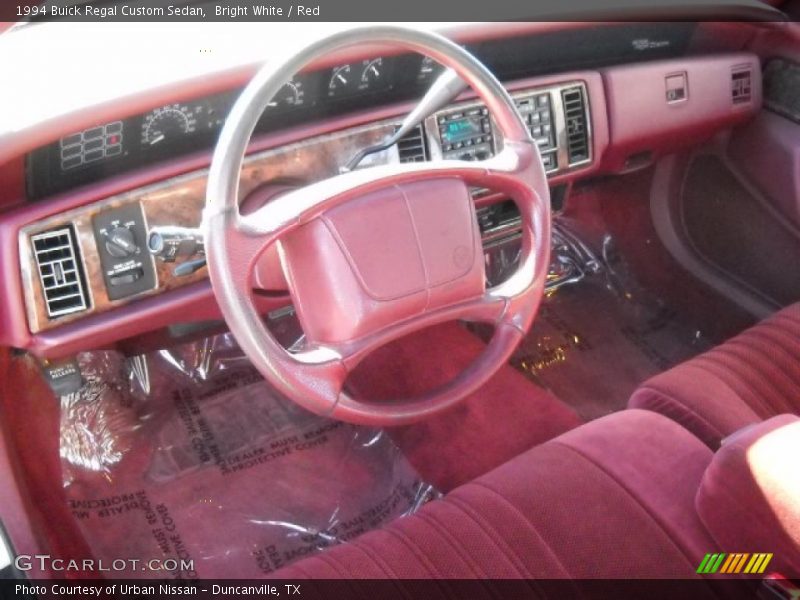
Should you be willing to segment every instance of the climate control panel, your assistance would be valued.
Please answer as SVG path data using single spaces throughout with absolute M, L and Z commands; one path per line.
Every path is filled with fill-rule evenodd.
M 518 110 L 530 132 L 532 138 L 538 145 L 546 171 L 557 170 L 558 166 L 556 131 L 556 122 L 553 107 L 553 95 L 550 91 L 546 91 L 528 96 L 521 97 L 514 99 Z

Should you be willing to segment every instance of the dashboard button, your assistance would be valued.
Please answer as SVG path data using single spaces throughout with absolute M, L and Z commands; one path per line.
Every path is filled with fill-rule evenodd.
M 113 286 L 115 286 L 134 283 L 143 276 L 143 270 L 139 268 L 135 268 L 118 275 L 109 276 L 109 283 Z

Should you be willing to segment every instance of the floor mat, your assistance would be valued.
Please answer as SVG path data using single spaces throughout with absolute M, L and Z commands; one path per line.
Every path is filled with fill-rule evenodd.
M 487 472 L 534 446 L 544 442 L 581 424 L 575 412 L 550 393 L 527 380 L 511 367 L 504 366 L 478 391 L 450 410 L 416 424 L 387 430 L 392 438 L 422 477 L 444 492 L 448 491 Z M 374 400 L 381 400 L 416 395 L 450 381 L 476 358 L 486 347 L 481 340 L 457 323 L 444 323 L 399 340 L 375 352 L 352 375 L 350 382 L 359 395 Z
M 711 342 L 685 318 L 665 305 L 660 299 L 639 286 L 628 273 L 624 261 L 614 252 L 613 241 L 607 237 L 602 256 L 596 257 L 601 268 L 578 283 L 561 288 L 544 301 L 532 328 L 510 362 L 536 383 L 550 390 L 587 421 L 624 408 L 632 392 L 648 378 L 711 347 Z
M 94 352 L 79 357 L 86 384 L 79 392 L 62 397 L 61 448 L 64 483 L 70 509 L 95 557 L 110 565 L 115 558 L 136 559 L 113 572 L 114 577 L 255 578 L 336 543 L 344 542 L 417 508 L 438 493 L 422 480 L 388 436 L 380 429 L 352 426 L 317 416 L 278 396 L 246 361 L 229 335 L 128 360 L 113 352 Z

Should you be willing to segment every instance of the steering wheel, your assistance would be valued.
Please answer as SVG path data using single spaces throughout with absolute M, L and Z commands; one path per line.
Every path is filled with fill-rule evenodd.
M 473 55 L 440 35 L 397 26 L 347 29 L 264 65 L 241 94 L 226 121 L 214 153 L 208 179 L 203 228 L 211 284 L 225 320 L 246 355 L 266 379 L 285 396 L 316 413 L 352 423 L 394 425 L 413 422 L 453 406 L 487 381 L 506 361 L 529 328 L 544 294 L 550 247 L 550 199 L 540 154 L 506 89 Z M 349 172 L 280 195 L 247 216 L 239 212 L 238 183 L 244 156 L 257 120 L 284 83 L 313 60 L 343 48 L 373 43 L 425 55 L 452 69 L 472 87 L 491 112 L 503 147 L 493 158 L 474 162 L 448 160 L 378 166 Z M 485 351 L 450 383 L 414 398 L 375 403 L 354 397 L 345 390 L 346 377 L 369 352 L 401 336 L 437 323 L 456 319 L 494 323 L 494 334 Z M 500 191 L 515 201 L 521 214 L 523 237 L 519 269 L 501 285 L 486 290 L 482 245 L 469 185 Z M 290 354 L 271 335 L 254 305 L 253 274 L 258 257 L 274 243 L 277 247 L 306 341 L 304 348 Z

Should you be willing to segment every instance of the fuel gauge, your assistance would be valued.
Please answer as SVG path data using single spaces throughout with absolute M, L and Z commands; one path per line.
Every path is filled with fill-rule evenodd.
M 377 58 L 371 60 L 365 61 L 361 74 L 359 84 L 359 89 L 364 90 L 373 89 L 379 85 L 384 76 L 384 67 L 382 58 Z
M 341 95 L 351 89 L 353 85 L 352 67 L 348 63 L 334 68 L 331 74 L 328 86 L 328 96 L 332 97 Z

